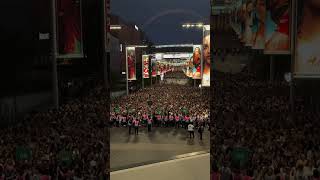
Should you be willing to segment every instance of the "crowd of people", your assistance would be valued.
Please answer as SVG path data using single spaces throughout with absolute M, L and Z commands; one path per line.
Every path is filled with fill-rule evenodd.
M 110 110 L 111 114 L 110 119 L 111 127 L 129 127 L 129 131 L 131 130 L 131 126 L 147 127 L 150 132 L 152 127 L 160 127 L 167 128 L 171 127 L 188 129 L 188 125 L 192 124 L 196 127 L 208 127 L 210 113 L 209 112 L 209 91 L 203 90 L 201 93 L 200 89 L 186 85 L 162 84 L 164 85 L 155 85 L 140 90 L 127 96 L 121 97 L 114 100 L 111 104 Z
M 304 104 L 304 99 L 300 97 L 295 97 L 295 109 L 291 112 L 289 97 L 290 88 L 288 82 L 272 82 L 260 81 L 256 79 L 248 73 L 244 72 L 238 74 L 216 73 L 213 83 L 213 105 L 211 127 L 211 157 L 212 171 L 211 178 L 227 180 L 236 179 L 258 179 L 275 180 L 288 179 L 292 180 L 301 179 L 305 180 L 310 179 L 319 179 L 320 166 L 320 133 L 319 128 L 320 124 L 319 120 L 320 114 L 308 111 Z M 243 159 L 237 159 L 236 153 L 239 148 L 246 150 L 242 155 Z
M 45 112 L 30 113 L 25 119 L 17 124 L 0 130 L 0 180 L 16 180 L 39 179 L 43 180 L 48 179 L 54 179 L 65 180 L 69 179 L 78 180 L 93 179 L 91 180 L 104 179 L 108 179 L 109 169 L 109 133 L 107 120 L 109 116 L 107 106 L 109 95 L 102 86 L 98 86 L 85 96 L 82 96 L 67 103 L 56 109 L 49 110 Z

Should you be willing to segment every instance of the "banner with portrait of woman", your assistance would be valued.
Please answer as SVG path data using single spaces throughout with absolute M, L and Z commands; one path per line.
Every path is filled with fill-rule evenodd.
M 265 46 L 264 53 L 267 54 L 289 54 L 291 53 L 290 44 L 291 43 L 290 39 L 290 18 L 291 14 L 290 9 L 290 1 L 288 0 L 265 0 L 266 11 L 265 24 Z
M 252 46 L 252 23 L 253 17 L 252 19 L 253 9 L 253 0 L 247 0 L 244 5 L 245 6 L 244 11 L 244 40 L 245 46 Z
M 254 0 L 253 3 L 254 9 L 253 7 L 252 20 L 252 49 L 264 49 L 265 42 L 264 38 L 265 34 L 265 17 L 266 13 L 265 0 Z
M 56 0 L 56 24 L 57 44 L 58 58 L 83 58 L 83 48 L 82 27 L 81 4 L 81 0 Z
M 143 67 L 143 78 L 149 78 L 149 55 L 142 55 Z
M 246 5 L 245 1 L 244 2 L 243 0 L 240 8 L 239 13 L 240 19 L 239 17 L 240 22 L 239 20 L 240 28 L 240 42 L 244 44 L 246 44 L 246 18 L 247 20 L 246 16 L 247 12 L 246 9 Z
M 126 50 L 127 67 L 127 71 L 128 75 L 127 74 L 128 80 L 136 80 L 136 59 L 135 48 L 133 47 L 127 47 Z
M 202 55 L 202 46 L 200 45 L 194 45 L 193 48 L 193 54 L 191 60 L 192 58 L 192 78 L 195 79 L 201 79 L 201 71 Z
M 154 54 L 152 57 L 151 55 L 151 73 L 152 77 L 156 77 L 157 75 L 157 60 Z
M 202 63 L 202 82 L 202 86 L 210 86 L 210 68 L 211 64 L 210 43 L 210 25 L 205 25 L 203 29 L 203 43 L 202 47 L 203 47 L 202 53 L 203 58 Z
M 297 17 L 298 23 L 297 21 L 296 44 L 296 56 L 294 70 L 294 75 L 297 77 L 301 76 L 304 77 L 315 77 L 320 78 L 320 49 L 319 51 L 320 43 L 320 2 L 313 0 L 299 0 L 297 4 Z

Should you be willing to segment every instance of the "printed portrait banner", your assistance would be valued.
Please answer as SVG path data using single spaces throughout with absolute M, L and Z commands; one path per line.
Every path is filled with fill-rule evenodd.
M 300 77 L 305 77 L 320 78 L 320 49 L 319 51 L 320 43 L 320 23 L 318 14 L 320 11 L 320 7 L 319 3 L 315 3 L 309 0 L 299 0 L 297 4 L 297 15 L 298 17 L 297 28 L 295 28 L 297 31 L 295 36 L 296 38 L 296 56 L 294 70 L 294 76 L 299 78 Z
M 142 56 L 143 64 L 143 78 L 149 78 L 149 55 L 144 55 Z
M 157 61 L 155 57 L 153 56 L 151 59 L 151 63 L 152 73 L 152 77 L 156 77 L 157 75 Z
M 252 49 L 264 49 L 265 42 L 264 38 L 265 34 L 265 23 L 266 9 L 264 1 L 266 0 L 255 0 L 254 2 L 254 6 L 252 18 L 253 22 L 252 27 Z
M 250 0 L 246 0 L 248 1 L 244 4 L 245 8 L 244 16 L 245 21 L 244 24 L 245 24 L 244 37 L 245 46 L 252 46 L 252 25 L 253 21 L 252 23 L 253 6 L 253 2 Z
M 56 0 L 56 20 L 57 48 L 58 58 L 83 58 L 83 48 L 82 27 L 81 4 L 81 0 Z
M 289 0 L 276 0 L 272 1 L 268 0 L 265 0 L 266 11 L 265 28 L 265 44 L 264 53 L 267 54 L 290 54 L 291 51 L 290 46 L 290 38 L 291 40 L 290 33 L 290 18 L 291 14 L 290 9 L 290 4 Z
M 191 53 L 190 55 L 186 62 L 185 61 L 185 65 L 184 72 L 187 77 L 192 78 L 193 76 L 193 57 Z
M 156 63 L 157 75 L 161 76 L 159 75 L 161 75 L 161 72 L 160 65 L 161 67 L 159 59 Z
M 245 32 L 246 28 L 246 4 L 243 0 L 242 3 L 240 10 L 240 41 L 245 44 L 246 42 L 246 36 Z
M 193 63 L 192 66 L 193 67 L 192 70 L 192 78 L 195 79 L 201 79 L 201 72 L 202 56 L 202 46 L 200 45 L 194 45 L 193 48 L 192 63 Z
M 165 70 L 165 66 L 164 62 L 160 62 L 160 75 L 166 72 L 164 72 Z
M 203 53 L 202 68 L 202 86 L 206 87 L 210 86 L 210 68 L 211 64 L 210 43 L 210 27 L 211 26 L 207 25 L 205 27 L 204 25 L 203 38 L 203 46 L 202 44 L 203 50 L 202 49 Z
M 128 80 L 136 80 L 136 61 L 135 48 L 133 47 L 128 47 L 127 49 L 126 47 L 127 60 L 127 64 Z

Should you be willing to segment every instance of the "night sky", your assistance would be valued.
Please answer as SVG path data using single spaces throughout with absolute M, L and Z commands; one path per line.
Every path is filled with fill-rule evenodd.
M 202 22 L 209 23 L 210 7 L 210 0 L 111 0 L 111 13 L 119 16 L 129 23 L 137 24 L 147 35 L 152 42 L 156 44 L 172 44 L 187 43 L 200 44 L 202 39 L 202 29 L 183 29 L 181 24 L 188 22 Z

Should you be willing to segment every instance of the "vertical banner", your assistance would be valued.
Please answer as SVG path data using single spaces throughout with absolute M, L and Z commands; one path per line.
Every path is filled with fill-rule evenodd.
M 110 22 L 111 24 L 110 20 L 111 22 L 110 17 L 110 0 L 105 0 L 106 8 L 105 16 L 107 17 L 105 17 L 106 23 L 106 42 L 105 40 L 106 44 L 106 52 L 110 52 L 111 47 L 110 34 Z
M 143 64 L 143 78 L 149 78 L 149 55 L 144 55 L 142 56 Z
M 161 74 L 160 66 L 160 62 L 159 59 L 156 63 L 157 75 L 160 76 Z
M 247 42 L 246 41 L 245 35 L 246 25 L 246 5 L 243 1 L 242 3 L 240 13 L 240 24 L 241 28 L 240 35 L 241 33 L 240 37 L 240 41 L 243 43 Z
M 164 66 L 165 66 L 163 62 L 161 62 L 160 65 L 160 75 L 165 73 L 164 70 Z
M 157 75 L 157 65 L 156 67 L 157 63 L 156 65 L 157 61 L 155 55 L 151 56 L 151 66 L 152 74 L 151 72 L 152 77 L 156 77 Z
M 294 70 L 295 76 L 320 77 L 320 49 L 319 51 L 320 43 L 320 14 L 319 16 L 320 9 L 320 5 L 319 1 L 307 0 L 298 0 L 297 7 L 297 18 L 298 16 L 296 39 L 296 56 Z
M 160 68 L 160 64 L 163 58 L 163 54 L 162 53 L 158 53 L 155 55 L 156 59 L 156 71 L 157 71 L 156 75 L 160 76 L 161 74 Z
M 255 49 L 264 49 L 265 41 L 264 39 L 265 35 L 265 21 L 266 13 L 265 0 L 255 0 L 254 2 L 253 19 L 252 34 L 253 32 L 252 41 L 252 48 Z
M 188 60 L 187 58 L 186 64 L 185 75 L 190 78 L 194 77 L 193 76 L 193 57 L 191 54 Z
M 81 0 L 56 0 L 56 22 L 57 32 L 58 58 L 83 58 L 83 46 L 82 31 L 81 4 Z
M 133 47 L 128 47 L 126 48 L 127 54 L 126 52 L 127 56 L 127 60 L 128 76 L 128 80 L 136 80 L 136 61 L 135 48 Z
M 192 63 L 193 63 L 192 76 L 193 79 L 201 79 L 201 72 L 202 56 L 202 46 L 200 45 L 194 45 L 193 48 Z
M 210 43 L 210 25 L 205 25 L 203 29 L 203 51 L 202 76 L 202 86 L 210 86 L 210 68 L 211 64 Z
M 289 0 L 266 0 L 266 12 L 265 35 L 265 46 L 264 53 L 267 54 L 290 54 L 290 19 L 289 21 L 290 13 L 290 4 Z
M 247 0 L 246 4 L 245 5 L 246 9 L 245 7 L 245 16 L 244 14 L 245 20 L 245 32 L 244 36 L 245 40 L 245 46 L 252 46 L 252 18 L 253 4 L 252 0 Z

